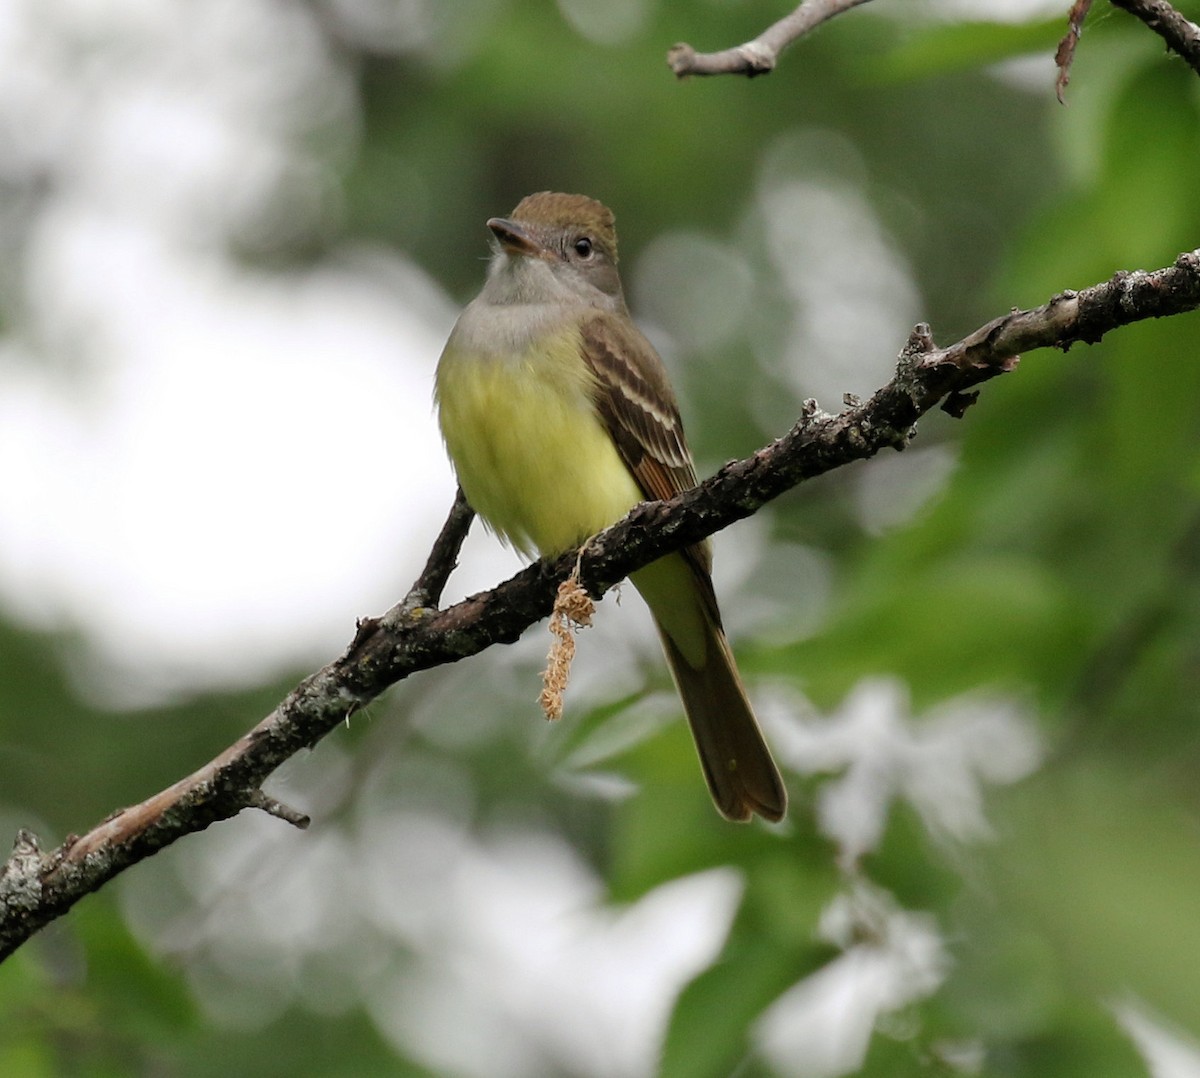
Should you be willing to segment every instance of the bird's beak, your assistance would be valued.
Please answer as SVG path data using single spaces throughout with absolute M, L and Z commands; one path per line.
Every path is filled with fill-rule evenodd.
M 514 220 L 502 218 L 492 218 L 487 221 L 487 225 L 507 253 L 535 257 L 545 257 L 547 253 L 542 244 L 536 240 L 526 226 Z

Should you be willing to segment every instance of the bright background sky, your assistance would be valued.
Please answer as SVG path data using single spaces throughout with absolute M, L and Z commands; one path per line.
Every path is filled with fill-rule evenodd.
M 311 268 L 272 270 L 241 265 L 230 252 L 242 233 L 258 228 L 320 229 L 336 212 L 329 168 L 354 148 L 355 104 L 352 89 L 304 12 L 278 3 L 232 1 L 190 5 L 147 3 L 10 3 L 0 8 L 0 164 L 16 182 L 39 176 L 43 191 L 6 220 L 6 333 L 0 348 L 0 595 L 29 624 L 80 633 L 95 661 L 83 682 L 109 689 L 117 702 L 259 678 L 272 669 L 325 659 L 344 641 L 356 615 L 379 611 L 412 578 L 454 490 L 430 410 L 430 372 L 455 312 L 436 284 L 399 252 L 380 248 L 335 249 Z
M 340 246 L 306 269 L 250 268 L 231 253 L 259 231 L 318 235 L 339 220 L 333 169 L 356 151 L 357 107 L 353 83 L 316 29 L 311 9 L 261 0 L 210 0 L 199 7 L 156 0 L 12 0 L 0 7 L 0 167 L 15 190 L 36 192 L 10 204 L 2 215 L 4 334 L 0 339 L 0 600 L 30 625 L 77 632 L 92 656 L 80 685 L 117 703 L 147 701 L 173 691 L 243 683 L 275 670 L 323 660 L 344 643 L 354 616 L 378 611 L 410 582 L 446 509 L 452 484 L 429 406 L 431 370 L 455 315 L 455 303 L 399 250 Z M 774 147 L 763 164 L 763 210 L 789 222 L 772 240 L 797 304 L 794 377 L 825 401 L 872 388 L 878 372 L 846 369 L 851 357 L 889 356 L 894 329 L 918 310 L 906 272 L 854 190 L 816 190 L 786 181 L 787 160 L 806 152 L 839 154 L 845 147 L 791 143 Z M 714 241 L 682 234 L 651 246 L 631 277 L 631 299 L 687 347 L 689 331 L 715 339 L 735 329 L 748 277 L 738 259 Z M 399 51 L 420 46 L 434 6 L 343 0 L 327 10 L 345 32 Z M 660 259 L 679 263 L 679 244 L 702 245 L 689 260 L 726 302 L 655 310 Z M 455 583 L 462 593 L 488 584 L 512 562 L 480 542 Z M 845 276 L 864 264 L 881 267 L 876 279 L 858 280 L 860 301 L 852 319 L 837 304 Z M 462 258 L 481 259 L 488 249 L 481 222 L 478 246 Z M 991 5 L 1017 17 L 1030 5 Z

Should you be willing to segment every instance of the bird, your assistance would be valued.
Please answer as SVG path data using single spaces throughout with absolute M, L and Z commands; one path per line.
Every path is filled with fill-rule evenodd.
M 436 366 L 434 396 L 442 437 L 466 500 L 494 534 L 527 556 L 554 556 L 576 548 L 645 500 L 666 500 L 698 483 L 674 391 L 661 358 L 630 317 L 619 278 L 614 214 L 604 204 L 588 196 L 546 191 L 524 197 L 508 216 L 488 219 L 493 248 L 485 283 L 457 320 Z M 786 812 L 787 790 L 757 721 L 726 638 L 711 577 L 711 544 L 705 540 L 663 557 L 630 575 L 634 586 L 648 604 L 682 703 L 712 799 L 719 813 L 730 821 L 781 820 Z

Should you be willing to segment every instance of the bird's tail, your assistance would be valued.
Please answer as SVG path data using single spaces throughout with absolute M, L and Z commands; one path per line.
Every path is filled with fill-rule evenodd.
M 698 668 L 692 665 L 667 633 L 659 626 L 664 651 L 676 683 L 714 803 L 722 816 L 734 821 L 748 821 L 755 812 L 770 821 L 778 821 L 785 815 L 787 800 L 785 786 L 751 708 L 723 631 L 707 620 L 706 660 Z

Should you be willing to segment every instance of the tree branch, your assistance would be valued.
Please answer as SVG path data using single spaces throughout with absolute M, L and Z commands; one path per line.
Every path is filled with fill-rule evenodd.
M 668 52 L 667 63 L 678 78 L 692 75 L 705 76 L 727 74 L 743 74 L 750 78 L 768 73 L 775 68 L 779 55 L 785 48 L 823 23 L 869 0 L 805 0 L 796 10 L 770 27 L 756 38 L 741 45 L 714 53 L 699 53 L 688 43 L 675 44 Z
M 839 415 L 826 414 L 811 400 L 790 432 L 746 459 L 725 465 L 714 477 L 668 502 L 644 503 L 588 543 L 583 553 L 535 563 L 501 585 L 442 610 L 435 608 L 473 515 L 460 492 L 423 572 L 406 598 L 381 618 L 364 619 L 345 654 L 298 685 L 270 715 L 204 767 L 138 805 L 114 813 L 82 837 L 69 836 L 59 848 L 43 853 L 34 834 L 21 830 L 8 862 L 0 870 L 0 959 L 117 874 L 178 839 L 253 806 L 303 827 L 308 818 L 264 794 L 261 786 L 286 759 L 319 741 L 352 713 L 410 674 L 471 656 L 496 643 L 508 643 L 550 612 L 557 584 L 579 563 L 583 583 L 596 596 L 659 556 L 699 540 L 749 515 L 801 482 L 887 448 L 903 449 L 914 435 L 917 418 L 938 405 L 959 416 L 975 398 L 974 386 L 1015 368 L 1019 351 L 1094 342 L 1113 329 L 1144 319 L 1170 316 L 1200 308 L 1200 249 L 1155 272 L 1119 272 L 1108 281 L 1079 292 L 1064 291 L 1034 310 L 1012 310 L 947 348 L 936 348 L 927 325 L 918 325 L 901 352 L 895 377 L 864 403 L 857 402 Z
M 1200 75 L 1200 28 L 1186 18 L 1165 0 L 1110 0 L 1113 4 L 1138 18 L 1166 41 L 1168 47 L 1179 55 Z

